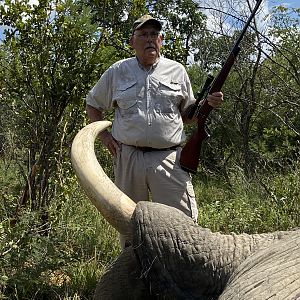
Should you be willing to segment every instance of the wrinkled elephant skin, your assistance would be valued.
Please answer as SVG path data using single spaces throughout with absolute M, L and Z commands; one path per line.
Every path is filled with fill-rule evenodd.
M 299 230 L 250 235 L 245 234 L 235 235 L 236 234 L 226 235 L 218 233 L 213 233 L 209 230 L 200 227 L 184 214 L 176 209 L 156 203 L 144 202 L 139 202 L 132 218 L 133 228 L 133 245 L 125 249 L 100 281 L 95 294 L 95 299 L 218 299 L 222 300 L 245 299 L 266 299 L 289 300 L 296 299 L 300 289 L 300 271 L 299 248 L 300 234 Z

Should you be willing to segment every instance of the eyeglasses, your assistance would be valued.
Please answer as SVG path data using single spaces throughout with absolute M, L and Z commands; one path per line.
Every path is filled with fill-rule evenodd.
M 160 32 L 149 32 L 151 33 L 146 32 L 148 33 L 138 34 L 133 34 L 138 38 L 142 40 L 148 40 L 149 36 L 152 39 L 157 39 L 160 34 Z

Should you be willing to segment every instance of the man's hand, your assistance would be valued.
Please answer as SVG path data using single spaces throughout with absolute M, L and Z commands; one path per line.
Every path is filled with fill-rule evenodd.
M 212 94 L 210 94 L 206 97 L 208 104 L 214 108 L 218 108 L 222 105 L 223 101 L 223 93 L 221 92 L 216 92 Z M 190 106 L 183 115 L 182 118 L 184 123 L 187 124 L 197 123 L 197 116 L 195 116 L 191 119 L 188 118 L 189 110 L 193 106 Z M 199 105 L 201 106 L 205 100 L 204 99 L 200 101 Z
M 106 130 L 99 134 L 99 138 L 105 147 L 108 149 L 112 156 L 116 157 L 117 153 L 120 149 L 120 147 L 119 143 L 115 140 L 111 134 L 111 133 Z
M 98 135 L 98 136 L 100 140 L 103 144 L 109 151 L 114 158 L 117 154 L 117 152 L 120 148 L 120 146 L 116 140 L 112 137 L 111 133 L 106 130 L 102 132 Z M 91 122 L 102 121 L 104 118 L 103 114 L 103 110 L 99 108 L 97 109 L 89 105 L 86 105 L 86 111 Z
M 215 108 L 219 108 L 222 104 L 223 100 L 223 93 L 221 92 L 216 92 L 212 94 L 210 94 L 207 96 L 207 100 L 209 105 Z

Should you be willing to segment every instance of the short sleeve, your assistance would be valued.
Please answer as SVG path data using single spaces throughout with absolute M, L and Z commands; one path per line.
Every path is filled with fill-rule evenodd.
M 196 99 L 195 99 L 191 84 L 189 77 L 185 69 L 183 71 L 183 76 L 182 87 L 184 98 L 182 102 L 181 103 L 181 112 L 184 113 L 187 108 L 191 105 L 195 103 Z
M 87 95 L 86 99 L 86 103 L 91 106 L 98 109 L 100 108 L 105 110 L 113 108 L 112 107 L 112 72 L 111 68 L 108 68 L 102 75 L 99 80 L 96 84 L 90 91 Z

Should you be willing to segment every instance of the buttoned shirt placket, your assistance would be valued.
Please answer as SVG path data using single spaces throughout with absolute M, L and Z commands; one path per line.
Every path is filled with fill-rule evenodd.
M 151 110 L 153 109 L 152 105 L 151 90 L 151 75 L 155 67 L 157 66 L 158 62 L 158 60 L 154 65 L 149 68 L 151 69 L 146 69 L 142 66 L 139 63 L 139 67 L 145 72 L 145 92 L 146 112 L 146 117 L 147 127 L 150 128 L 152 124 L 152 121 L 153 115 Z M 151 142 L 147 139 L 148 144 Z M 148 135 L 146 132 L 146 136 L 148 137 Z
M 145 71 L 147 72 L 146 79 L 146 103 L 147 121 L 147 125 L 150 126 L 151 126 L 152 122 L 151 107 L 151 94 L 150 89 L 151 91 L 150 82 L 150 72 L 152 71 L 152 67 L 149 71 Z

